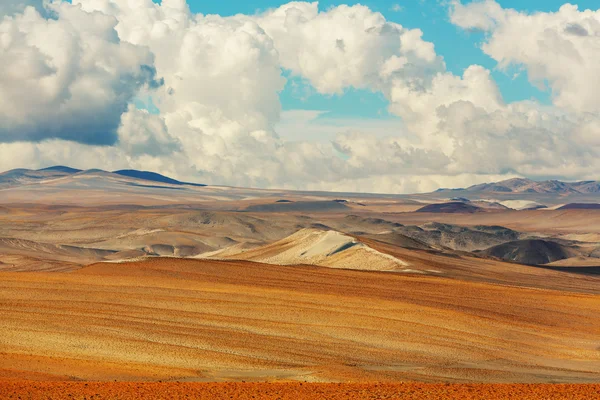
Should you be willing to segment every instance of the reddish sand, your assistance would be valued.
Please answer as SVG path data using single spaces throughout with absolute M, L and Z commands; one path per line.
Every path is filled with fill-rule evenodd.
M 56 380 L 119 381 L 256 381 L 371 382 L 394 381 L 516 383 L 597 383 L 600 375 L 599 328 L 600 299 L 599 295 L 519 287 L 424 276 L 341 270 L 311 267 L 288 267 L 241 262 L 165 259 L 156 259 L 143 262 L 122 264 L 97 264 L 72 273 L 2 273 L 0 290 L 0 378 L 40 380 L 30 374 L 44 374 Z
M 64 398 L 75 399 L 230 399 L 402 399 L 515 399 L 523 400 L 536 399 L 600 399 L 600 385 L 572 385 L 480 384 L 421 384 L 413 383 L 391 384 L 331 384 L 297 383 L 106 383 L 5 381 L 0 383 L 0 397 L 4 399 L 60 399 Z

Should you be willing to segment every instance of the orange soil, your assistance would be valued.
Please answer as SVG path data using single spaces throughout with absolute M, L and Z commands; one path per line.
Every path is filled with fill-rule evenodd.
M 304 267 L 286 267 L 251 263 L 169 259 L 157 259 L 129 264 L 97 264 L 72 273 L 1 273 L 0 284 L 0 379 L 68 380 L 121 381 L 183 380 L 188 381 L 322 381 L 376 382 L 389 381 L 545 383 L 549 382 L 596 383 L 600 374 L 600 354 L 598 350 L 600 295 L 527 288 L 443 278 Z
M 485 384 L 422 384 L 412 383 L 390 384 L 325 384 L 303 383 L 150 383 L 47 382 L 5 381 L 0 383 L 0 398 L 7 399 L 90 399 L 279 399 L 331 399 L 459 399 L 463 400 L 514 399 L 524 400 L 537 399 L 553 400 L 582 399 L 600 399 L 600 385 L 569 385 Z

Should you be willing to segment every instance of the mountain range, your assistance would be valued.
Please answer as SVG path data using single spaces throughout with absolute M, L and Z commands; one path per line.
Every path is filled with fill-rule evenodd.
M 37 183 L 43 181 L 73 176 L 102 175 L 106 178 L 117 178 L 122 177 L 162 184 L 177 185 L 204 186 L 206 185 L 196 183 L 182 182 L 154 172 L 134 170 L 119 170 L 111 172 L 98 169 L 82 170 L 64 166 L 55 166 L 36 170 L 24 169 L 13 169 L 0 174 L 0 188 L 5 187 L 17 186 Z
M 536 181 L 520 178 L 511 179 L 493 183 L 485 183 L 471 186 L 467 188 L 457 189 L 449 189 L 441 188 L 435 192 L 468 193 L 527 193 L 550 194 L 581 194 L 600 193 L 600 181 L 591 181 L 565 182 L 556 180 Z
M 456 198 L 472 195 L 479 196 L 493 194 L 497 196 L 508 195 L 528 194 L 553 195 L 594 195 L 600 193 L 600 181 L 565 182 L 556 180 L 538 181 L 521 178 L 516 178 L 498 182 L 478 184 L 465 188 L 453 189 L 441 188 L 431 194 L 449 194 Z M 82 170 L 65 166 L 55 166 L 36 170 L 20 168 L 0 173 L 0 188 L 4 188 L 38 183 L 66 177 L 84 177 L 93 175 L 108 179 L 129 179 L 176 186 L 193 186 L 202 187 L 207 185 L 196 183 L 184 182 L 153 172 L 129 169 L 110 172 L 98 169 Z

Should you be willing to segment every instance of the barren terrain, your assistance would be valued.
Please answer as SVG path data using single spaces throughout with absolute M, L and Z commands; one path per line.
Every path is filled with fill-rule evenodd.
M 600 372 L 600 325 L 596 323 L 600 307 L 599 295 L 518 287 L 441 278 L 297 266 L 293 267 L 242 262 L 160 259 L 139 262 L 96 264 L 71 273 L 3 273 L 0 308 L 2 347 L 0 363 L 4 376 L 23 377 L 33 373 L 64 379 L 104 380 L 231 380 L 392 381 L 400 380 L 477 382 L 595 382 Z
M 600 385 L 594 385 L 482 384 L 425 384 L 413 383 L 391 384 L 324 384 L 300 383 L 122 383 L 41 382 L 11 381 L 0 384 L 0 396 L 9 399 L 17 399 L 25 397 L 32 400 L 72 398 L 77 399 L 187 399 L 191 398 L 208 399 L 279 399 L 284 400 L 309 399 L 360 399 L 364 400 L 377 399 L 392 399 L 396 400 L 413 399 L 486 400 L 494 399 L 551 400 L 594 399 L 600 397 Z
M 515 385 L 519 383 L 598 383 L 600 374 L 600 262 L 600 211 L 588 209 L 519 211 L 480 200 L 469 203 L 481 209 L 469 214 L 441 212 L 413 212 L 429 204 L 452 200 L 442 194 L 406 196 L 274 191 L 152 182 L 95 171 L 64 175 L 62 171 L 49 177 L 47 172 L 26 175 L 23 182 L 10 181 L 0 189 L 0 395 L 4 398 L 137 398 L 147 396 L 167 398 L 454 398 L 593 398 L 599 394 L 597 385 Z M 543 195 L 513 201 L 568 202 Z M 441 382 L 461 385 L 424 385 Z

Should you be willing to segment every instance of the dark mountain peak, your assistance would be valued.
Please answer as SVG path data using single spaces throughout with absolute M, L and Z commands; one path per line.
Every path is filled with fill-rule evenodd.
M 43 172 L 62 172 L 70 174 L 81 172 L 82 170 L 69 167 L 65 166 L 59 166 L 61 165 L 57 166 L 53 166 L 45 168 L 39 169 L 36 171 Z
M 77 173 L 77 174 L 82 175 L 95 174 L 108 173 L 108 172 L 101 169 L 86 169 L 88 170 L 83 170 Z
M 183 183 L 179 181 L 165 176 L 157 173 L 148 171 L 130 170 L 120 170 L 112 172 L 114 173 L 123 176 L 151 181 L 177 185 L 182 185 Z
M 112 173 L 132 178 L 141 179 L 149 181 L 175 185 L 186 185 L 197 186 L 202 187 L 207 185 L 184 182 L 179 181 L 157 173 L 148 171 L 130 170 L 119 170 Z

